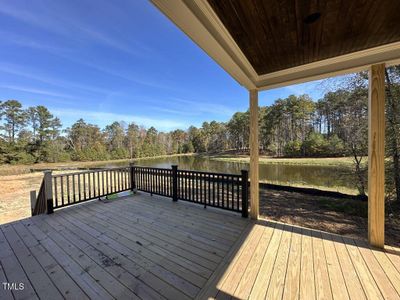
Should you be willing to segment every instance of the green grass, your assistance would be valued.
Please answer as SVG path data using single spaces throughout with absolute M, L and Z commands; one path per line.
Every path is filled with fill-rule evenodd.
M 343 186 L 332 186 L 314 185 L 303 183 L 294 183 L 279 181 L 269 180 L 271 181 L 264 180 L 260 180 L 261 183 L 266 183 L 278 185 L 288 186 L 293 187 L 306 188 L 317 189 L 325 191 L 339 192 L 344 194 L 357 196 L 359 193 L 358 189 L 356 187 L 352 188 L 347 187 Z
M 327 166 L 349 168 L 354 168 L 354 162 L 352 157 L 345 157 L 323 158 L 276 158 L 268 156 L 260 156 L 259 161 L 260 164 L 271 164 L 294 165 L 322 166 Z M 211 157 L 212 160 L 228 162 L 232 162 L 249 163 L 249 156 L 245 155 L 216 155 Z M 364 157 L 362 162 L 365 166 L 367 162 L 367 157 Z

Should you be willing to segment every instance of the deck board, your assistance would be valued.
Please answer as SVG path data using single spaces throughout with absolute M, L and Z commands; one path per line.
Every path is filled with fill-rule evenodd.
M 54 214 L 38 216 L 0 226 L 0 281 L 5 282 L 24 282 L 24 290 L 0 290 L 0 299 L 56 299 L 61 298 L 72 299 L 264 299 L 400 299 L 400 249 L 388 246 L 385 250 L 373 249 L 365 242 L 315 230 L 265 220 L 253 221 L 242 219 L 240 215 L 178 201 L 174 204 L 170 199 L 139 193 L 137 195 L 106 201 L 95 201 L 58 210 Z

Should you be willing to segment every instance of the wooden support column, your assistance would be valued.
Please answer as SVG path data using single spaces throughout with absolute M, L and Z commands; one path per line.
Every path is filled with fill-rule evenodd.
M 258 125 L 258 90 L 250 90 L 250 138 L 249 142 L 250 152 L 250 171 L 249 169 L 250 177 L 250 215 L 251 219 L 257 220 L 259 216 L 259 152 L 258 131 L 259 133 Z
M 385 206 L 385 164 L 384 166 L 385 150 L 384 144 L 385 138 L 385 64 L 379 64 L 377 65 L 372 65 L 369 72 L 369 96 L 368 119 L 368 173 L 368 236 L 370 244 L 374 246 L 384 248 Z

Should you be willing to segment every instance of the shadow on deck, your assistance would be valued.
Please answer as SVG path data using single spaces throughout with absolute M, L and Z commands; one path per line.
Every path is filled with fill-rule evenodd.
M 389 246 L 385 251 L 372 249 L 364 242 L 324 232 L 263 220 L 254 223 L 235 214 L 179 201 L 175 203 L 166 198 L 140 193 L 136 195 L 103 202 L 97 200 L 56 211 L 53 215 L 42 215 L 0 226 L 0 281 L 17 285 L 1 286 L 0 298 L 86 299 L 126 299 L 177 299 L 210 298 L 227 299 L 330 298 L 399 298 L 400 286 L 400 258 L 398 249 Z M 17 290 L 19 283 L 23 283 L 24 288 Z

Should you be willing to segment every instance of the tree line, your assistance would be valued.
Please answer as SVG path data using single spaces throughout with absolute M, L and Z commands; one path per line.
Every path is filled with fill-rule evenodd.
M 201 127 L 190 126 L 186 131 L 178 129 L 168 132 L 157 131 L 154 127 L 146 128 L 135 123 L 114 122 L 103 128 L 80 119 L 68 128 L 62 129 L 61 121 L 43 106 L 23 108 L 22 104 L 16 100 L 0 101 L 0 163 L 7 163 L 11 164 L 26 163 L 101 160 L 138 158 L 183 153 L 216 153 L 229 150 L 247 151 L 249 146 L 249 112 L 237 112 L 226 122 L 204 122 Z M 314 101 L 307 95 L 296 96 L 292 95 L 283 99 L 277 99 L 271 106 L 259 107 L 260 151 L 274 156 L 297 157 L 315 157 L 352 156 L 355 162 L 355 170 L 359 177 L 360 194 L 365 192 L 365 171 L 362 161 L 367 154 L 368 132 L 368 78 L 366 73 L 358 73 L 340 82 L 335 90 L 327 93 L 318 101 Z M 386 98 L 387 154 L 391 159 L 391 165 L 388 170 L 389 178 L 396 189 L 397 198 L 400 199 L 400 115 L 400 66 L 386 68 Z

